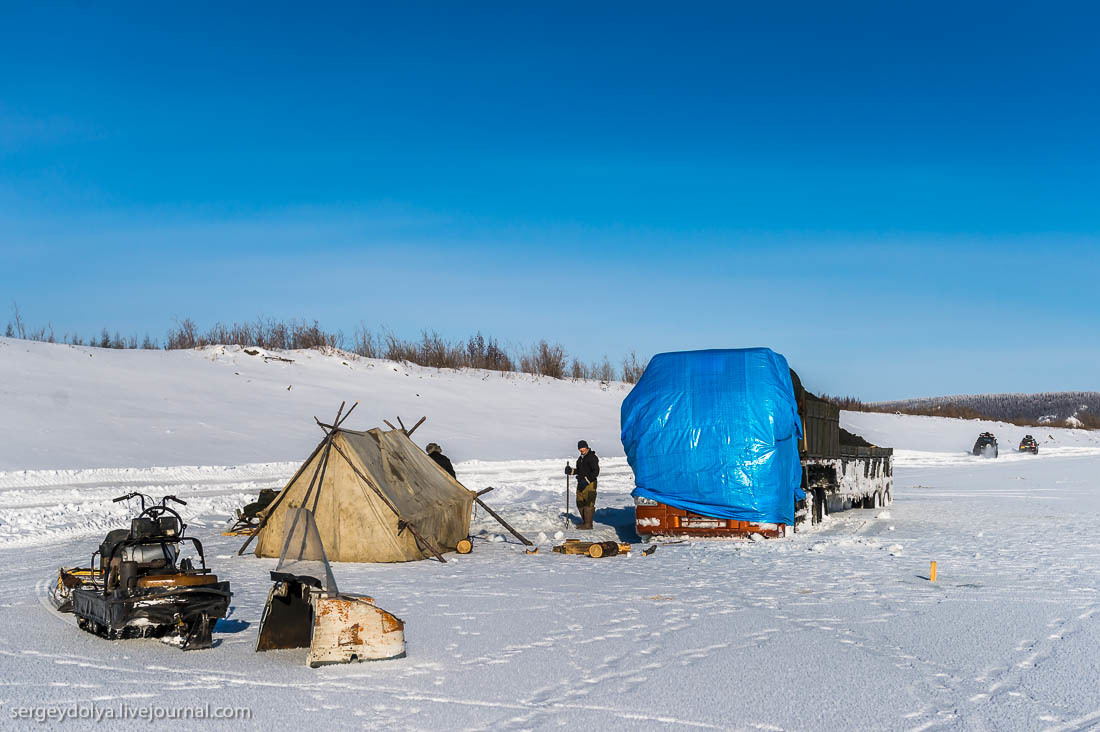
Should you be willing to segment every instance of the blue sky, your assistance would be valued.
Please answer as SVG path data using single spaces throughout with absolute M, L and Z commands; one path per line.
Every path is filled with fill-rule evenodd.
M 1100 11 L 1088 4 L 922 3 L 527 4 L 276 5 L 32 4 L 5 7 L 0 50 L 0 317 L 17 301 L 29 322 L 89 334 L 102 328 L 161 337 L 177 316 L 204 325 L 261 316 L 311 318 L 349 334 L 361 323 L 414 336 L 425 326 L 456 337 L 480 330 L 513 344 L 555 339 L 586 360 L 691 348 L 768 345 L 785 354 L 811 389 L 875 399 L 952 393 L 1097 389 L 1100 214 Z

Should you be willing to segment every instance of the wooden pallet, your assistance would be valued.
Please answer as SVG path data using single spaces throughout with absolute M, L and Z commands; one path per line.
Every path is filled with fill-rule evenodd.
M 586 555 L 596 558 L 628 553 L 631 549 L 631 544 L 612 541 L 600 542 L 592 542 L 575 539 L 567 539 L 564 544 L 553 547 L 553 552 L 565 554 Z

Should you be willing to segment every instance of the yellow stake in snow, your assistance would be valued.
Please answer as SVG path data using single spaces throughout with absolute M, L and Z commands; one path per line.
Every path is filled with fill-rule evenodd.
M 931 582 L 937 582 L 937 565 L 936 561 L 931 561 L 930 568 L 930 576 L 929 578 Z

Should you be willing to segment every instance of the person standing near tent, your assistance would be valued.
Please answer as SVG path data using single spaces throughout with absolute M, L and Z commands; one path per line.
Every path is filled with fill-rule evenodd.
M 452 477 L 457 479 L 455 471 L 451 462 L 448 457 L 443 454 L 439 445 L 433 442 L 428 444 L 425 449 L 430 458 L 435 462 Z
M 567 465 L 565 469 L 565 475 L 576 475 L 577 480 L 576 503 L 582 522 L 578 529 L 585 530 L 591 530 L 594 516 L 597 486 L 596 482 L 599 471 L 599 462 L 596 453 L 590 449 L 586 441 L 580 440 L 577 445 L 580 455 L 574 467 Z

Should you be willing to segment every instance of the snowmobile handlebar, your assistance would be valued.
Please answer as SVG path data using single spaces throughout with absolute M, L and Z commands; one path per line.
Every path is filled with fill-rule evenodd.
M 142 510 L 145 511 L 147 500 L 149 504 L 155 504 L 155 502 L 151 496 L 137 492 L 133 492 L 113 499 L 113 502 L 118 502 L 127 501 L 134 498 L 138 498 L 141 500 Z
M 171 501 L 181 505 L 187 505 L 187 502 L 173 495 L 167 495 L 162 497 L 159 503 L 149 495 L 136 492 L 132 492 L 128 494 L 114 498 L 112 502 L 120 502 L 129 500 L 135 498 L 140 498 L 143 512 L 148 504 L 150 507 L 159 505 L 166 508 L 167 501 Z

